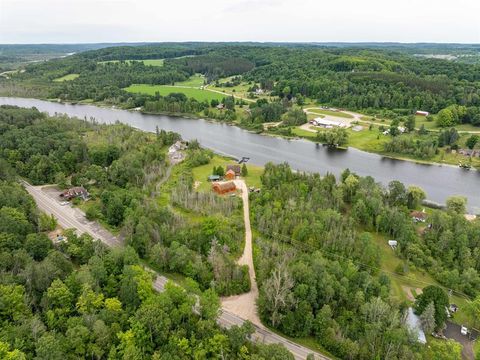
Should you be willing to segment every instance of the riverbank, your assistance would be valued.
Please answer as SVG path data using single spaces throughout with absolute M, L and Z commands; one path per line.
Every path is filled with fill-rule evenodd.
M 59 99 L 40 98 L 40 100 L 62 104 L 75 105 L 87 105 L 96 106 L 102 108 L 118 110 L 123 110 L 131 112 L 137 112 L 148 115 L 157 115 L 198 120 L 203 120 L 208 122 L 224 124 L 230 126 L 234 126 L 251 133 L 256 134 L 273 137 L 283 138 L 289 140 L 300 139 L 304 139 L 321 145 L 315 138 L 316 133 L 304 134 L 294 129 L 294 135 L 290 136 L 269 132 L 268 129 L 260 130 L 255 130 L 250 127 L 244 126 L 238 121 L 225 121 L 192 113 L 184 113 L 163 111 L 161 112 L 149 112 L 142 109 L 144 108 L 124 108 L 102 102 L 94 102 L 89 99 L 78 101 L 67 101 Z M 423 159 L 416 157 L 403 154 L 385 152 L 377 149 L 369 143 L 356 142 L 357 146 L 348 144 L 343 147 L 339 147 L 339 149 L 346 149 L 351 148 L 395 160 L 406 161 L 417 164 L 442 166 L 458 168 L 460 164 L 466 164 L 470 161 L 468 157 L 450 156 L 450 154 L 445 154 L 447 155 L 442 162 L 433 160 Z M 470 170 L 475 171 L 480 168 L 480 159 L 473 159 L 470 169 L 462 169 L 466 171 Z M 24 99 L 30 99 L 25 96 Z
M 91 104 L 74 105 L 28 98 L 0 97 L 0 104 L 16 105 L 22 107 L 35 107 L 41 111 L 51 114 L 64 114 L 81 119 L 94 119 L 98 122 L 107 124 L 121 122 L 145 131 L 154 132 L 158 128 L 179 133 L 186 141 L 196 139 L 204 146 L 220 154 L 236 158 L 249 157 L 251 164 L 263 166 L 270 161 L 277 164 L 287 162 L 296 170 L 323 174 L 330 173 L 338 177 L 347 168 L 361 176 L 371 176 L 384 185 L 395 179 L 407 185 L 415 185 L 424 189 L 429 200 L 443 204 L 449 196 L 456 195 L 464 196 L 468 199 L 469 213 L 480 214 L 480 195 L 477 190 L 480 177 L 478 171 L 467 171 L 451 166 L 418 164 L 411 161 L 402 161 L 351 148 L 344 150 L 326 147 L 304 139 L 285 138 L 277 136 L 262 136 L 225 123 L 201 118 L 195 121 L 191 118 L 144 114 L 139 111 L 125 111 L 109 106 L 98 106 Z

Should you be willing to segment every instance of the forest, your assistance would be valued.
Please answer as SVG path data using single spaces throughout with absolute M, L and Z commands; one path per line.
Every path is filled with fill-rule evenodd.
M 109 125 L 58 116 L 50 117 L 34 109 L 0 106 L 0 209 L 1 304 L 9 304 L 1 310 L 0 353 L 13 359 L 54 359 L 58 358 L 137 359 L 211 358 L 222 354 L 233 359 L 288 359 L 290 355 L 278 346 L 254 345 L 247 340 L 252 329 L 249 325 L 224 332 L 215 325 L 219 296 L 244 293 L 250 290 L 248 269 L 235 263 L 243 248 L 243 223 L 238 199 L 195 191 L 192 170 L 199 165 L 208 165 L 213 154 L 194 141 L 190 141 L 185 162 L 171 167 L 166 156 L 167 149 L 180 136 L 159 129 L 151 135 L 119 124 Z M 475 299 L 464 311 L 475 321 L 480 321 L 480 223 L 465 220 L 465 198 L 451 197 L 445 210 L 428 209 L 428 223 L 421 226 L 413 222 L 410 214 L 426 196 L 422 189 L 395 181 L 384 187 L 370 177 L 361 177 L 347 170 L 339 177 L 293 172 L 287 164 L 279 165 L 267 164 L 261 179 L 261 191 L 250 195 L 252 224 L 255 230 L 255 269 L 260 292 L 257 308 L 264 323 L 294 338 L 311 338 L 323 349 L 342 359 L 441 359 L 441 354 L 450 353 L 453 359 L 459 359 L 459 346 L 451 342 L 433 341 L 426 347 L 420 346 L 404 325 L 407 306 L 413 306 L 431 331 L 443 329 L 446 319 L 442 304 L 448 304 L 447 288 L 460 296 Z M 66 232 L 68 242 L 53 247 L 46 233 L 55 226 L 55 220 L 38 212 L 33 201 L 15 181 L 17 174 L 35 184 L 84 185 L 92 196 L 88 202 L 74 201 L 87 215 L 121 237 L 127 246 L 124 251 L 110 250 L 88 237 Z M 392 274 L 383 271 L 378 237 L 398 240 L 396 254 L 404 262 L 395 271 L 396 276 L 407 277 L 412 272 L 425 271 L 436 281 L 412 304 L 393 296 Z M 182 277 L 184 286 L 200 296 L 203 311 L 198 315 L 191 313 L 194 298 L 173 285 L 160 295 L 154 293 L 150 285 L 152 275 L 143 269 L 143 263 L 158 271 Z
M 129 94 L 121 89 L 139 83 L 162 85 L 184 80 L 194 73 L 204 74 L 208 82 L 233 75 L 241 75 L 246 82 L 259 85 L 281 99 L 305 97 L 326 105 L 364 111 L 390 110 L 398 114 L 411 113 L 419 109 L 435 113 L 451 105 L 478 107 L 480 103 L 480 65 L 436 59 L 414 57 L 405 51 L 379 47 L 324 47 L 309 45 L 286 46 L 263 44 L 232 44 L 184 43 L 180 44 L 153 44 L 137 46 L 120 46 L 82 52 L 69 57 L 26 66 L 24 72 L 0 81 L 0 87 L 3 94 L 20 95 L 30 89 L 37 97 L 56 98 L 74 101 L 89 99 L 115 104 L 124 104 L 130 101 L 131 106 L 142 106 L 146 100 L 144 95 Z M 165 59 L 164 67 L 144 66 L 141 59 Z M 50 80 L 72 73 L 80 75 L 76 80 L 57 83 Z M 129 64 L 122 60 L 140 60 Z M 106 64 L 107 60 L 118 60 Z
M 192 209 L 208 214 L 194 226 L 168 208 L 156 206 L 151 196 L 156 189 L 148 185 L 162 175 L 164 161 L 162 148 L 179 138 L 176 134 L 161 132 L 150 135 L 122 126 L 101 126 L 83 121 L 57 117 L 49 118 L 36 110 L 2 106 L 0 110 L 0 255 L 0 358 L 5 359 L 190 359 L 219 358 L 244 359 L 294 359 L 288 351 L 277 345 L 254 344 L 248 340 L 253 328 L 250 323 L 227 330 L 220 329 L 216 323 L 219 309 L 219 295 L 245 291 L 250 284 L 241 283 L 243 272 L 232 263 L 229 252 L 238 252 L 238 238 L 228 230 L 238 226 L 218 217 L 215 206 L 229 212 L 234 222 L 237 205 L 206 199 L 186 202 Z M 33 200 L 17 182 L 19 175 L 36 184 L 70 182 L 87 186 L 92 193 L 92 207 L 87 209 L 87 215 L 98 218 L 113 229 L 121 226 L 131 232 L 125 236 L 127 248 L 110 250 L 87 235 L 77 236 L 73 229 L 65 231 L 66 241 L 53 245 L 47 233 L 56 227 L 56 219 L 40 213 Z M 151 262 L 154 268 L 183 273 L 191 279 L 190 294 L 172 283 L 167 285 L 165 291 L 158 295 L 152 288 L 153 274 L 144 269 L 144 261 Z M 179 188 L 173 203 L 183 206 L 190 195 L 188 179 L 171 185 Z M 189 166 L 209 156 L 196 149 L 182 173 L 188 174 Z M 240 277 L 238 281 L 226 278 L 231 275 Z M 193 312 L 197 294 L 200 302 Z
M 418 311 L 424 318 L 431 316 L 431 329 L 442 329 L 446 320 L 443 304 L 448 304 L 447 288 L 480 300 L 479 254 L 480 248 L 480 224 L 468 222 L 463 216 L 465 205 L 464 199 L 451 198 L 447 211 L 435 210 L 429 217 L 429 225 L 419 232 L 410 215 L 410 209 L 416 208 L 425 195 L 421 189 L 414 187 L 407 188 L 398 181 L 392 181 L 386 189 L 369 177 L 362 178 L 346 170 L 338 181 L 331 174 L 322 178 L 317 174 L 293 173 L 288 164 L 266 166 L 262 179 L 262 192 L 251 195 L 254 224 L 258 231 L 256 269 L 260 291 L 259 310 L 263 320 L 268 324 L 293 337 L 313 336 L 325 348 L 343 359 L 421 359 L 442 358 L 416 346 L 402 324 L 408 304 L 392 297 L 391 277 L 381 269 L 381 252 L 375 239 L 380 234 L 398 241 L 397 255 L 405 260 L 405 264 L 394 271 L 401 276 L 420 269 L 426 269 L 444 288 L 432 285 L 434 296 L 430 296 L 427 290 L 418 299 Z M 443 299 L 436 309 L 424 315 L 427 306 L 432 300 L 437 307 L 437 298 Z M 453 351 L 446 348 L 452 344 L 443 343 L 439 353 Z M 478 317 L 478 312 L 472 307 L 471 316 Z

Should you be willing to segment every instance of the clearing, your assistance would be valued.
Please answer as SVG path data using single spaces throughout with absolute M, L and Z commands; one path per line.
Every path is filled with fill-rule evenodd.
M 190 87 L 181 86 L 159 85 L 137 84 L 133 84 L 123 90 L 134 93 L 142 93 L 150 95 L 155 95 L 157 91 L 161 96 L 166 96 L 172 93 L 181 93 L 185 94 L 189 98 L 193 98 L 201 102 L 205 100 L 209 102 L 214 99 L 220 101 L 222 101 L 226 96 L 217 93 L 202 89 Z
M 229 164 L 236 164 L 237 161 L 229 158 L 220 156 L 215 154 L 211 159 L 209 164 L 196 167 L 192 169 L 194 179 L 197 183 L 197 191 L 211 191 L 211 183 L 207 181 L 208 176 L 212 174 L 213 167 L 221 166 L 224 168 Z M 263 172 L 263 168 L 258 166 L 252 165 L 247 163 L 248 175 L 243 178 L 246 182 L 248 186 L 253 186 L 257 188 L 261 187 L 261 182 L 260 177 Z
M 68 74 L 64 76 L 57 78 L 52 81 L 56 82 L 59 82 L 70 81 L 74 80 L 80 76 L 79 74 L 73 73 L 72 74 Z

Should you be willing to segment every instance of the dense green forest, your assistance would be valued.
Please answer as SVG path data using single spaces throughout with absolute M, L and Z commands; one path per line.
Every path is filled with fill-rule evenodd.
M 50 118 L 34 109 L 21 109 L 4 105 L 0 110 L 0 131 L 1 157 L 22 176 L 29 179 L 33 184 L 58 183 L 61 187 L 76 186 L 86 186 L 93 198 L 84 206 L 88 219 L 99 220 L 113 231 L 122 231 L 122 236 L 136 251 L 141 257 L 151 262 L 154 267 L 165 271 L 180 273 L 196 281 L 203 290 L 213 286 L 220 295 L 229 295 L 249 291 L 248 270 L 235 264 L 233 259 L 241 253 L 243 237 L 243 225 L 238 202 L 232 198 L 224 199 L 212 196 L 195 196 L 191 168 L 207 163 L 212 153 L 191 144 L 187 159 L 180 169 L 175 169 L 174 181 L 166 183 L 164 188 L 159 188 L 157 184 L 165 178 L 170 169 L 165 156 L 168 146 L 180 138 L 177 134 L 160 131 L 156 134 L 148 134 L 123 125 L 103 126 L 62 117 Z M 158 207 L 157 196 L 166 196 L 179 211 L 174 211 L 168 207 Z M 194 220 L 181 214 L 189 211 L 201 212 Z
M 243 223 L 238 199 L 194 190 L 192 168 L 209 164 L 212 153 L 191 141 L 185 162 L 171 167 L 166 156 L 167 147 L 179 139 L 178 135 L 159 130 L 154 134 L 144 133 L 123 125 L 102 125 L 61 116 L 49 117 L 33 109 L 2 106 L 0 110 L 0 197 L 1 303 L 9 305 L 1 310 L 0 352 L 22 360 L 20 351 L 28 358 L 81 358 L 138 359 L 214 358 L 220 354 L 235 359 L 287 359 L 289 355 L 282 348 L 253 345 L 246 340 L 252 330 L 248 325 L 225 332 L 217 328 L 214 321 L 219 295 L 239 294 L 249 290 L 248 269 L 235 263 L 243 248 Z M 343 359 L 433 359 L 447 352 L 458 358 L 458 346 L 448 342 L 434 342 L 428 347 L 421 346 L 404 326 L 405 312 L 409 304 L 393 296 L 391 275 L 381 269 L 381 254 L 376 236 L 398 240 L 397 256 L 405 263 L 394 272 L 407 278 L 410 272 L 427 271 L 441 286 L 433 286 L 417 299 L 416 310 L 437 330 L 442 329 L 446 320 L 442 306 L 448 299 L 446 289 L 477 299 L 473 304 L 480 304 L 480 223 L 464 219 L 465 203 L 462 198 L 450 198 L 447 211 L 430 210 L 427 224 L 422 229 L 411 220 L 410 211 L 417 208 L 426 195 L 421 189 L 393 181 L 385 188 L 370 177 L 362 178 L 346 170 L 340 178 L 293 172 L 288 165 L 268 164 L 261 178 L 262 191 L 250 194 L 252 222 L 256 230 L 255 265 L 260 294 L 258 305 L 261 318 L 268 325 L 292 337 L 312 338 L 331 353 Z M 13 181 L 16 173 L 35 184 L 56 183 L 60 186 L 84 185 L 92 195 L 88 202 L 74 201 L 89 217 L 120 235 L 128 246 L 125 251 L 111 251 L 86 236 L 78 237 L 68 231 L 68 242 L 53 248 L 44 232 L 54 226 L 52 218 L 39 215 L 31 198 Z M 158 296 L 150 287 L 151 275 L 141 267 L 145 262 L 158 271 L 182 275 L 189 290 L 199 294 L 206 308 L 197 315 L 192 313 L 193 298 L 174 286 Z M 480 315 L 473 305 L 467 309 L 475 321 Z
M 299 96 L 307 97 L 324 104 L 356 110 L 377 109 L 388 109 L 401 112 L 419 109 L 435 113 L 448 106 L 454 104 L 471 107 L 480 105 L 479 83 L 480 79 L 479 65 L 437 59 L 417 58 L 403 52 L 382 48 L 295 46 L 185 43 L 149 45 L 132 47 L 122 46 L 84 52 L 65 58 L 27 66 L 24 73 L 18 74 L 10 81 L 2 80 L 3 93 L 22 94 L 22 89 L 37 86 L 38 96 L 68 100 L 90 99 L 124 104 L 130 97 L 141 97 L 133 100 L 137 106 L 146 102 L 144 96 L 128 94 L 121 89 L 135 83 L 156 84 L 168 84 L 184 80 L 196 72 L 204 74 L 209 81 L 232 75 L 242 75 L 244 80 L 260 84 L 263 89 L 272 91 L 272 95 L 290 99 Z M 121 62 L 104 64 L 105 60 L 137 60 L 166 58 L 164 67 L 145 66 L 140 62 L 129 63 Z M 70 73 L 81 74 L 75 81 L 52 83 L 53 79 Z
M 391 297 L 391 279 L 381 269 L 381 253 L 375 240 L 376 234 L 383 234 L 398 241 L 397 255 L 406 260 L 405 265 L 395 270 L 401 277 L 416 269 L 427 269 L 436 280 L 447 288 L 466 293 L 473 297 L 480 293 L 479 261 L 480 241 L 480 224 L 466 221 L 463 214 L 465 204 L 459 199 L 451 199 L 448 212 L 434 211 L 427 221 L 431 224 L 420 233 L 411 218 L 409 209 L 415 208 L 425 195 L 420 189 L 413 187 L 407 188 L 395 180 L 385 189 L 370 177 L 362 178 L 345 170 L 338 184 L 332 175 L 321 176 L 295 173 L 286 165 L 267 165 L 262 176 L 262 193 L 251 195 L 254 223 L 260 234 L 257 240 L 258 251 L 256 268 L 260 291 L 259 310 L 264 320 L 270 325 L 293 337 L 314 336 L 321 345 L 341 358 L 350 359 L 394 358 L 398 359 L 431 358 L 432 354 L 425 354 L 411 342 L 410 336 L 401 325 L 407 304 Z M 438 305 L 434 328 L 441 329 L 446 319 L 444 306 Z M 446 291 L 434 286 L 440 295 L 447 299 Z M 418 312 L 424 313 L 426 305 L 421 305 Z M 432 297 L 419 302 L 430 303 Z
M 219 306 L 218 294 L 233 293 L 246 290 L 241 269 L 235 267 L 228 253 L 238 251 L 240 239 L 231 230 L 241 233 L 237 225 L 215 215 L 199 217 L 195 225 L 190 224 L 167 208 L 157 206 L 151 196 L 155 189 L 148 185 L 161 177 L 165 145 L 179 138 L 176 134 L 161 132 L 151 136 L 123 126 L 102 126 L 61 117 L 49 118 L 35 110 L 3 106 L 0 110 L 0 255 L 0 358 L 5 359 L 194 359 L 214 358 L 249 359 L 294 359 L 285 349 L 277 345 L 265 346 L 247 341 L 254 328 L 249 323 L 226 331 L 220 329 L 216 323 Z M 64 234 L 68 240 L 54 246 L 46 233 L 55 227 L 56 220 L 39 213 L 33 200 L 16 181 L 17 173 L 37 184 L 50 182 L 82 184 L 86 180 L 92 193 L 91 216 L 113 226 L 131 230 L 125 236 L 128 248 L 111 250 L 86 235 L 78 236 L 70 230 Z M 197 299 L 173 284 L 160 294 L 155 293 L 152 287 L 153 274 L 143 269 L 142 257 L 152 262 L 153 267 L 173 272 L 181 272 L 195 280 L 189 288 L 200 296 L 196 312 L 191 311 Z M 233 222 L 236 204 L 224 205 L 221 200 L 199 199 L 188 204 L 210 214 L 215 206 L 230 209 Z M 172 186 L 179 187 L 174 202 L 181 205 L 189 193 L 186 179 Z M 197 153 L 190 156 L 189 162 L 200 161 L 204 155 Z M 225 278 L 232 275 L 238 276 L 239 280 Z M 188 173 L 188 164 L 182 173 Z

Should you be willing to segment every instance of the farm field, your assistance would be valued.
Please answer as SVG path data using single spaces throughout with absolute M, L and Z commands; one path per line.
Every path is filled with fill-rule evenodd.
M 70 81 L 74 80 L 80 76 L 79 74 L 71 73 L 73 74 L 68 74 L 64 76 L 57 78 L 52 81 L 56 82 L 59 82 Z
M 134 93 L 142 93 L 150 95 L 155 95 L 156 91 L 162 96 L 166 96 L 172 93 L 181 93 L 185 94 L 188 98 L 194 98 L 198 101 L 210 101 L 214 99 L 221 101 L 225 96 L 217 93 L 206 90 L 179 86 L 161 85 L 135 84 L 133 84 L 123 90 Z
M 184 81 L 175 83 L 175 86 L 183 86 L 194 87 L 199 88 L 204 85 L 205 79 L 205 77 L 203 75 L 199 74 L 194 74 L 188 79 Z

